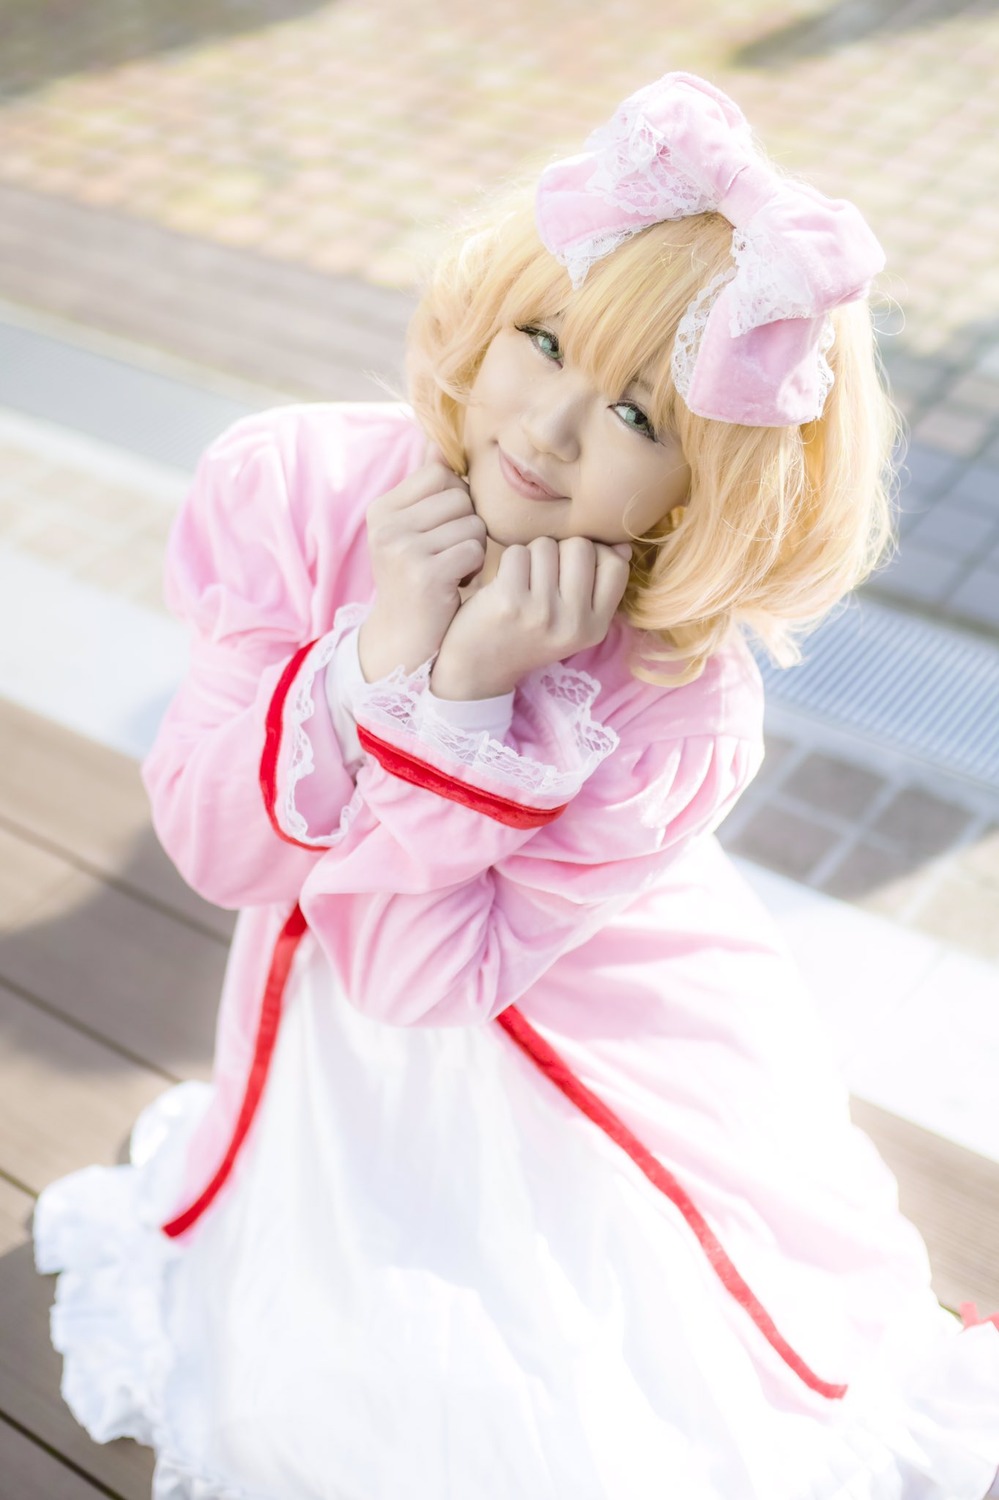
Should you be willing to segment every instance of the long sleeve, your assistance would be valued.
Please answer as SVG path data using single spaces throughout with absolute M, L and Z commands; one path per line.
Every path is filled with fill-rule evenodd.
M 301 903 L 307 919 L 356 1007 L 390 1025 L 461 1025 L 487 1021 L 521 997 L 561 955 L 582 944 L 659 878 L 687 841 L 716 827 L 757 768 L 760 748 L 750 738 L 704 736 L 647 743 L 634 753 L 625 746 L 602 765 L 559 817 L 469 875 L 469 850 L 455 857 L 451 882 L 443 854 L 433 865 L 434 886 L 409 837 L 414 827 L 408 815 L 393 815 L 407 800 L 406 788 L 387 782 L 379 788 L 380 822 L 366 821 L 356 843 L 335 862 L 317 864 L 303 888 Z M 492 851 L 491 831 L 481 815 L 472 813 L 464 835 Z
M 167 548 L 166 595 L 168 605 L 190 628 L 190 657 L 186 678 L 169 706 L 143 770 L 158 836 L 188 882 L 209 900 L 232 907 L 294 899 L 317 855 L 280 836 L 260 788 L 267 747 L 275 739 L 275 715 L 305 711 L 299 695 L 308 691 L 308 670 L 363 613 L 362 603 L 338 613 L 335 623 L 311 651 L 301 650 L 318 632 L 312 609 L 317 583 L 317 561 L 310 554 L 306 515 L 296 510 L 296 485 L 288 480 L 295 442 L 293 411 L 239 422 L 205 452 Z M 334 822 L 354 791 L 328 713 L 312 715 L 307 752 L 302 737 L 288 735 L 286 755 L 268 769 L 283 803 L 306 754 L 321 772 L 311 786 L 320 788 L 327 818 Z M 328 496 L 328 525 L 342 527 L 341 570 L 354 542 L 345 484 Z M 298 489 L 309 487 L 311 476 L 299 476 Z

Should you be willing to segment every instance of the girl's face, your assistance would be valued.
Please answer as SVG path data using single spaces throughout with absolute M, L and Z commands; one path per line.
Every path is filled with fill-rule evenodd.
M 641 535 L 687 498 L 690 476 L 678 440 L 670 433 L 655 433 L 646 414 L 651 392 L 641 381 L 620 392 L 603 392 L 583 371 L 564 358 L 559 344 L 559 314 L 535 324 L 504 328 L 493 338 L 474 382 L 465 416 L 464 439 L 471 499 L 492 540 L 502 547 L 546 535 L 558 540 L 579 535 L 611 545 Z

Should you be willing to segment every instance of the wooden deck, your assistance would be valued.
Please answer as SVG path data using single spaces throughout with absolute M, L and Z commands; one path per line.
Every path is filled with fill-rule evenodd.
M 60 1361 L 50 1348 L 46 1326 L 54 1282 L 33 1272 L 29 1229 L 33 1197 L 48 1181 L 89 1163 L 121 1161 L 134 1115 L 173 1080 L 208 1075 L 215 1014 L 232 919 L 189 893 L 155 843 L 135 764 L 8 704 L 0 708 L 0 1214 L 0 1493 L 8 1500 L 92 1500 L 96 1495 L 148 1500 L 152 1462 L 149 1452 L 128 1441 L 95 1446 L 70 1417 L 59 1397 Z M 999 1308 L 999 1166 L 859 1102 L 854 1113 L 901 1178 L 903 1206 L 925 1233 L 933 1256 L 938 1294 L 947 1305 L 974 1299 L 985 1312 Z

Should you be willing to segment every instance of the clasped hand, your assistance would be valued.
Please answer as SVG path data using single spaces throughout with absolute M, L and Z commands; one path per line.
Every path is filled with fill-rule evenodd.
M 460 699 L 492 697 L 511 691 L 525 674 L 603 640 L 627 583 L 631 550 L 627 544 L 612 546 L 576 536 L 560 541 L 545 536 L 504 549 L 495 577 L 462 603 L 459 588 L 480 572 L 485 560 L 486 528 L 474 511 L 465 483 L 441 461 L 433 460 L 370 505 L 366 526 L 376 590 L 375 602 L 359 633 L 361 671 L 370 682 L 401 664 L 409 671 L 438 651 L 430 682 L 437 697 Z

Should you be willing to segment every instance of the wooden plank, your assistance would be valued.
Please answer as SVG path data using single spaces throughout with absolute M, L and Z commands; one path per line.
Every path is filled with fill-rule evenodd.
M 4 746 L 3 774 L 0 780 L 0 824 L 119 882 L 223 937 L 230 937 L 235 916 L 205 902 L 189 889 L 160 847 L 151 828 L 148 803 L 135 762 L 7 701 L 0 700 L 0 741 Z
M 61 1358 L 52 1348 L 47 1327 L 55 1280 L 39 1275 L 34 1268 L 29 1226 L 33 1199 L 0 1178 L 0 1305 L 4 1309 L 0 1350 L 0 1412 L 114 1496 L 127 1500 L 149 1500 L 153 1462 L 152 1452 L 126 1439 L 103 1445 L 95 1444 L 74 1419 L 60 1396 Z M 13 1485 L 2 1492 L 15 1500 L 29 1492 Z M 42 1492 L 46 1500 L 54 1500 L 59 1491 Z M 86 1490 L 67 1493 L 84 1497 Z
M 21 903 L 13 930 L 0 931 L 0 979 L 148 1066 L 172 1077 L 207 1076 L 212 1051 L 215 1021 L 227 951 L 226 943 L 71 865 L 66 859 L 8 834 L 1 853 L 9 862 L 8 874 L 21 891 Z
M 36 1192 L 53 1179 L 95 1162 L 108 1164 L 124 1159 L 128 1136 L 137 1114 L 170 1084 L 161 1075 L 142 1067 L 15 994 L 0 983 L 0 1035 L 4 1040 L 0 1058 L 0 1170 Z
M 999 1310 L 999 1164 L 863 1101 L 854 1099 L 850 1108 L 855 1123 L 868 1134 L 899 1181 L 899 1200 L 903 1213 L 918 1226 L 927 1244 L 934 1273 L 934 1288 L 941 1303 L 955 1311 L 964 1300 L 976 1302 L 983 1316 Z
M 4 934 L 15 931 L 28 920 L 39 901 L 53 895 L 68 883 L 76 871 L 64 861 L 54 860 L 50 852 L 0 826 L 0 944 Z
M 105 1486 L 97 1489 L 74 1469 L 67 1466 L 0 1416 L 0 1471 L 3 1475 L 6 1494 L 19 1500 L 96 1500 L 109 1494 Z

